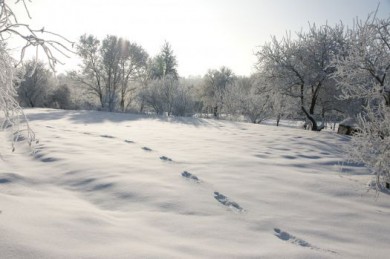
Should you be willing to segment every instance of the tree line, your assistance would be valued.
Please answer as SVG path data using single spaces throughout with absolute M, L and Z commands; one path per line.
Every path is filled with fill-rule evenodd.
M 333 26 L 310 25 L 307 31 L 302 31 L 292 36 L 288 34 L 280 39 L 274 37 L 259 48 L 255 54 L 257 58 L 256 72 L 250 76 L 236 76 L 232 70 L 226 67 L 211 69 L 201 77 L 182 78 L 178 75 L 178 63 L 172 47 L 167 41 L 163 44 L 158 55 L 151 57 L 141 45 L 110 34 L 101 41 L 92 35 L 82 35 L 76 45 L 77 53 L 82 61 L 80 69 L 55 78 L 43 64 L 38 62 L 33 74 L 29 73 L 35 62 L 27 61 L 23 68 L 24 78 L 19 87 L 19 97 L 21 105 L 34 107 L 41 106 L 69 109 L 96 109 L 108 111 L 165 113 L 169 115 L 182 116 L 198 114 L 216 117 L 244 118 L 256 124 L 266 119 L 275 118 L 277 123 L 283 118 L 305 119 L 312 130 L 321 130 L 324 126 L 324 121 L 339 121 L 346 117 L 355 116 L 364 110 L 368 96 L 351 92 L 355 88 L 352 82 L 348 83 L 347 75 L 354 74 L 352 81 L 358 80 L 357 73 L 364 72 L 383 85 L 388 67 L 374 68 L 375 64 L 365 62 L 366 68 L 345 70 L 353 63 L 360 52 L 355 49 L 361 40 L 359 35 L 366 31 L 368 27 L 378 27 L 387 21 L 376 19 L 358 22 L 352 30 L 340 24 Z M 375 72 L 382 73 L 383 81 L 379 80 Z M 383 46 L 375 46 L 379 48 L 387 47 L 384 42 Z M 378 56 L 384 53 L 371 53 Z M 377 44 L 370 38 L 372 44 Z

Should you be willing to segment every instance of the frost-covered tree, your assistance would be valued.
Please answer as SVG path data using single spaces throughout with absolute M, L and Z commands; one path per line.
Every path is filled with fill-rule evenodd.
M 139 93 L 139 97 L 141 101 L 142 100 L 143 104 L 141 105 L 151 107 L 156 114 L 161 116 L 164 112 L 164 108 L 163 95 L 161 89 L 161 80 L 157 79 L 156 80 L 152 80 L 147 83 L 142 89 Z M 144 107 L 141 108 L 144 109 Z
M 35 138 L 35 134 L 29 126 L 28 122 L 20 106 L 16 99 L 17 97 L 17 93 L 14 82 L 16 73 L 14 65 L 15 61 L 9 55 L 5 48 L 4 44 L 0 42 L 0 109 L 2 113 L 0 116 L 0 130 L 9 129 L 13 135 L 12 148 L 14 151 L 14 141 L 25 138 L 30 146 Z
M 390 74 L 390 18 L 384 19 L 375 18 L 375 16 L 369 16 L 367 20 L 363 21 L 357 21 L 354 28 L 349 31 L 349 47 L 346 55 L 336 57 L 334 61 L 334 65 L 337 69 L 335 75 L 339 88 L 342 92 L 341 98 L 345 100 L 360 100 L 364 105 L 364 110 L 357 115 L 358 121 L 360 127 L 358 132 L 354 136 L 351 141 L 348 151 L 351 160 L 365 164 L 372 170 L 376 177 L 376 185 L 380 189 L 385 181 L 390 182 L 390 82 L 389 78 Z
M 149 72 L 149 77 L 152 79 L 161 79 L 169 75 L 173 78 L 177 80 L 179 77 L 177 70 L 177 61 L 176 57 L 173 52 L 173 50 L 171 46 L 168 42 L 164 42 L 164 43 L 159 54 L 154 58 L 152 60 L 150 63 Z
M 102 42 L 100 50 L 102 63 L 102 69 L 105 93 L 105 100 L 106 106 L 109 111 L 114 111 L 118 100 L 118 92 L 120 88 L 121 78 L 121 70 L 119 64 L 121 57 L 121 47 L 120 40 L 117 36 L 108 35 Z
M 249 78 L 247 77 L 240 77 L 235 80 L 234 84 L 229 85 L 226 90 L 224 100 L 225 98 L 225 106 L 230 115 L 234 115 L 234 114 L 243 116 L 253 123 L 259 123 L 268 118 L 272 115 L 271 108 L 269 100 L 270 96 L 267 90 L 263 85 L 259 84 L 259 81 L 253 76 Z
M 138 44 L 132 43 L 126 40 L 120 39 L 119 45 L 121 46 L 121 50 L 119 62 L 119 65 L 121 73 L 120 94 L 120 105 L 121 111 L 125 111 L 131 103 L 131 98 L 134 93 L 139 86 L 143 76 L 147 73 L 147 65 L 148 55 L 146 51 Z
M 80 73 L 73 71 L 70 75 L 73 79 L 81 83 L 86 86 L 89 92 L 94 95 L 98 98 L 102 109 L 106 108 L 105 107 L 105 94 L 104 81 L 102 69 L 102 59 L 99 52 L 100 46 L 100 41 L 96 37 L 92 35 L 87 35 L 85 34 L 80 37 L 79 42 L 77 45 L 77 54 L 81 57 L 82 61 L 82 67 Z
M 43 50 L 50 66 L 54 70 L 56 63 L 60 61 L 54 56 L 58 52 L 65 55 L 69 49 L 63 44 L 71 43 L 61 36 L 51 32 L 46 31 L 44 28 L 36 30 L 31 28 L 28 24 L 23 24 L 19 23 L 7 0 L 2 0 L 0 3 L 0 110 L 2 114 L 0 116 L 0 130 L 8 129 L 14 135 L 12 144 L 14 147 L 14 141 L 23 138 L 30 144 L 34 141 L 35 137 L 34 133 L 29 126 L 26 118 L 16 99 L 17 93 L 15 86 L 16 77 L 15 66 L 19 63 L 11 58 L 6 47 L 6 41 L 12 35 L 20 38 L 24 40 L 25 44 L 21 51 L 21 60 L 23 59 L 25 51 L 28 47 L 35 47 L 38 53 L 38 48 Z M 26 11 L 29 17 L 27 6 L 24 0 L 17 0 L 15 4 L 24 4 Z
M 161 114 L 165 112 L 170 116 L 174 111 L 174 105 L 177 104 L 178 90 L 180 85 L 177 70 L 177 62 L 171 46 L 168 42 L 165 42 L 161 49 L 160 53 L 155 57 L 151 59 L 147 62 L 147 71 L 146 75 L 141 76 L 142 89 L 139 93 L 138 98 L 141 103 L 141 109 L 143 110 L 144 106 L 150 106 L 157 114 Z
M 193 112 L 194 102 L 194 97 L 192 86 L 186 83 L 184 79 L 178 80 L 174 79 L 173 76 L 169 75 L 160 79 L 149 80 L 147 84 L 142 89 L 139 93 L 139 98 L 143 103 L 143 105 L 152 109 L 156 114 L 161 115 L 165 112 L 168 116 L 172 115 L 177 116 L 185 116 Z
M 204 78 L 204 86 L 203 93 L 204 99 L 208 106 L 212 107 L 213 111 L 214 117 L 218 117 L 223 109 L 225 100 L 224 101 L 226 91 L 229 86 L 233 84 L 236 78 L 232 70 L 226 67 L 222 67 L 218 70 L 214 69 L 208 71 Z
M 266 101 L 267 99 L 267 111 L 268 115 L 276 119 L 276 126 L 279 126 L 280 120 L 286 118 L 299 114 L 300 111 L 299 106 L 299 100 L 291 95 L 283 94 L 278 85 L 275 85 L 275 83 L 278 83 L 277 80 L 269 80 L 261 73 L 256 73 L 253 77 L 259 87 L 259 91 L 257 92 L 267 96 Z
M 190 84 L 184 80 L 179 80 L 179 84 L 176 90 L 175 95 L 173 100 L 172 115 L 177 116 L 188 116 L 188 115 L 193 113 L 195 103 L 193 90 L 194 92 L 194 86 Z
M 69 87 L 65 84 L 61 84 L 61 85 L 56 86 L 50 93 L 47 100 L 48 106 L 53 108 L 60 109 L 69 109 L 72 107 L 71 96 L 71 91 Z
M 54 83 L 52 79 L 52 75 L 50 70 L 46 68 L 44 63 L 40 61 L 33 60 L 29 60 L 24 63 L 20 73 L 22 73 L 21 80 L 17 90 L 19 100 L 21 105 L 25 107 L 43 107 L 48 105 L 45 102 L 51 91 Z
M 169 117 L 172 113 L 175 99 L 179 85 L 179 81 L 176 79 L 174 75 L 168 75 L 166 76 L 159 80 L 158 79 L 160 89 L 161 97 L 163 104 L 165 113 L 166 111 Z
M 100 41 L 94 35 L 82 35 L 77 46 L 78 53 L 81 58 L 83 63 L 81 73 L 73 72 L 73 78 L 87 87 L 90 92 L 98 97 L 102 109 L 113 111 L 119 106 L 123 112 L 130 103 L 129 99 L 131 92 L 135 91 L 134 87 L 138 85 L 136 81 L 138 80 L 142 73 L 146 73 L 146 67 L 148 55 L 144 49 L 140 46 L 127 40 L 111 35 Z M 133 87 L 129 87 L 132 82 Z
M 156 114 L 160 115 L 166 112 L 171 115 L 173 108 L 174 100 L 176 92 L 178 88 L 178 80 L 174 79 L 172 76 L 168 75 L 168 76 L 159 79 L 149 80 L 147 86 L 140 92 L 142 98 L 148 106 L 152 108 Z
M 282 94 L 300 99 L 300 108 L 312 125 L 312 130 L 317 131 L 322 129 L 322 126 L 317 123 L 316 116 L 321 113 L 318 109 L 320 99 L 329 96 L 326 93 L 332 92 L 334 84 L 332 76 L 334 69 L 331 65 L 332 56 L 337 55 L 344 50 L 344 28 L 341 24 L 333 27 L 327 26 L 319 26 L 311 25 L 308 32 L 303 32 L 297 33 L 295 40 L 288 36 L 278 41 L 274 36 L 271 41 L 263 46 L 256 54 L 258 59 L 258 69 L 266 78 L 271 85 L 277 86 Z

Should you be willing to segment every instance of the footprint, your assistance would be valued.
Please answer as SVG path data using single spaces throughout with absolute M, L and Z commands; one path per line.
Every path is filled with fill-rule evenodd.
M 113 139 L 114 138 L 116 137 L 109 135 L 100 135 L 100 137 Z
M 278 238 L 284 241 L 288 241 L 294 244 L 299 245 L 305 247 L 312 247 L 309 243 L 304 240 L 298 238 L 292 235 L 287 232 L 283 231 L 278 228 L 274 228 L 275 234 Z
M 220 192 L 214 192 L 214 198 L 222 204 L 228 207 L 236 210 L 240 212 L 245 210 L 243 208 L 239 206 L 239 204 L 233 201 L 231 201 L 225 196 L 224 195 L 219 193 Z
M 186 178 L 194 181 L 198 183 L 200 182 L 199 178 L 196 176 L 186 171 L 183 171 L 181 175 Z
M 312 249 L 321 251 L 328 252 L 335 254 L 337 254 L 335 251 L 324 249 L 311 245 L 311 244 L 304 240 L 296 237 L 278 228 L 274 228 L 274 235 L 280 239 L 284 241 L 287 241 L 293 244 Z
M 125 140 L 124 142 L 128 143 L 132 143 L 131 144 L 136 142 L 129 140 Z
M 142 147 L 143 150 L 151 152 L 149 151 L 151 151 L 153 150 L 147 147 Z
M 160 159 L 164 161 L 172 161 L 172 159 L 165 156 L 161 156 Z

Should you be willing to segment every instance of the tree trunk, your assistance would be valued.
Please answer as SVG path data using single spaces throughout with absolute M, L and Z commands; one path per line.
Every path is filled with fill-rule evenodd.
M 124 112 L 125 112 L 125 101 L 123 96 L 122 95 L 120 103 L 121 111 Z
M 218 106 L 215 106 L 213 109 L 213 113 L 215 118 L 219 117 L 218 116 Z
M 311 122 L 313 126 L 312 127 L 312 131 L 320 131 L 324 128 L 323 124 L 321 127 L 318 127 L 318 125 L 316 121 L 313 117 L 313 116 L 308 113 L 306 109 L 302 106 L 301 107 L 302 111 L 304 112 L 306 116 Z
M 310 107 L 309 112 L 312 116 L 314 114 L 315 104 L 316 106 L 317 97 L 313 96 L 312 99 L 312 100 Z
M 105 107 L 102 93 L 99 93 L 99 98 L 101 105 L 102 110 L 104 110 Z
M 277 115 L 276 126 L 279 126 L 280 121 L 281 117 L 281 115 L 279 114 Z

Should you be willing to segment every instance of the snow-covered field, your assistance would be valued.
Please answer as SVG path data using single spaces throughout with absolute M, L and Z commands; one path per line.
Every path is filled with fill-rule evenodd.
M 343 163 L 341 148 L 349 139 L 330 132 L 318 133 L 291 128 L 190 118 L 157 118 L 134 115 L 97 112 L 33 109 L 26 112 L 39 140 L 34 157 L 23 144 L 12 153 L 9 146 L 0 146 L 0 258 L 390 258 L 390 195 L 383 193 L 367 192 L 367 182 L 371 179 L 365 168 Z M 0 136 L 6 138 L 3 131 Z

